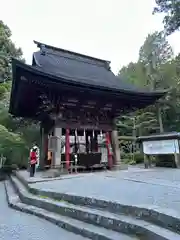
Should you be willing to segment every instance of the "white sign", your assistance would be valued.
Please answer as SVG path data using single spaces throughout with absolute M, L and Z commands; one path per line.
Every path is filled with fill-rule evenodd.
M 172 140 L 167 140 L 149 141 L 144 141 L 143 144 L 143 152 L 148 155 L 168 154 L 180 153 L 179 152 L 179 146 L 177 138 Z

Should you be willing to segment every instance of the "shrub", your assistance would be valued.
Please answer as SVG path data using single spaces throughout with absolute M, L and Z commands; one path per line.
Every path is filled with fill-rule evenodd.
M 137 163 L 135 161 L 130 158 L 126 159 L 121 160 L 123 161 L 123 163 L 130 165 L 135 165 Z
M 19 167 L 15 164 L 8 164 L 10 165 L 5 165 L 1 168 L 1 172 L 5 174 L 11 174 L 13 170 L 17 170 L 18 168 Z
M 136 164 L 139 164 L 144 162 L 144 155 L 142 153 L 138 152 L 136 152 L 135 154 L 134 152 L 134 157 Z
M 133 154 L 125 154 L 121 155 L 122 161 L 127 164 L 133 165 L 135 164 L 139 164 L 144 162 L 144 157 L 142 153 L 138 152 L 134 153 L 134 160 L 133 158 Z

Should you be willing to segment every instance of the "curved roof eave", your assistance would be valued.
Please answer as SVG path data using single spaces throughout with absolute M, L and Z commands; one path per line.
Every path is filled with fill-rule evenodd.
M 119 89 L 107 87 L 96 85 L 97 86 L 88 83 L 88 82 L 84 84 L 75 82 L 77 83 L 75 84 L 71 79 L 60 77 L 54 76 L 53 74 L 47 73 L 41 70 L 42 69 L 38 66 L 31 66 L 24 63 L 16 59 L 12 59 L 12 61 L 13 69 L 17 67 L 21 68 L 25 70 L 41 76 L 51 78 L 53 83 L 53 81 L 57 83 L 56 80 L 58 80 L 64 83 L 70 84 L 83 87 L 89 87 L 104 91 L 109 91 L 109 92 L 117 94 L 122 93 L 126 93 L 131 95 L 135 95 L 151 97 L 160 98 L 165 95 L 168 91 L 169 90 L 157 91 L 145 91 L 141 90 L 135 91 L 137 90 L 118 88 Z

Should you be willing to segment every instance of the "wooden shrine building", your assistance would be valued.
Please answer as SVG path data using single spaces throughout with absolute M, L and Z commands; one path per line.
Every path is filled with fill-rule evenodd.
M 51 163 L 52 166 L 57 166 L 61 164 L 63 158 L 64 166 L 68 171 L 76 156 L 77 164 L 89 167 L 95 164 L 100 164 L 102 159 L 102 154 L 98 151 L 99 145 L 98 140 L 100 136 L 104 136 L 107 153 L 107 164 L 109 168 L 120 164 L 120 154 L 119 147 L 115 125 L 115 119 L 122 114 L 150 105 L 163 96 L 164 92 L 149 92 L 138 89 L 119 78 L 114 75 L 110 68 L 110 62 L 47 45 L 39 42 L 35 42 L 40 51 L 33 53 L 32 66 L 23 63 L 15 59 L 12 60 L 13 79 L 11 95 L 9 112 L 16 117 L 22 117 L 37 120 L 41 123 L 41 131 L 42 141 L 40 165 L 42 168 L 47 160 L 48 146 L 53 155 Z M 84 152 L 78 151 L 78 136 L 84 136 Z M 71 144 L 70 137 L 74 136 L 74 151 L 70 151 Z M 62 154 L 62 135 L 65 139 L 64 146 L 65 151 Z

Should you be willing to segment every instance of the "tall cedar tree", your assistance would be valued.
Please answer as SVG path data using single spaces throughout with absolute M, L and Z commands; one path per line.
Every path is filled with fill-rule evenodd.
M 169 35 L 176 31 L 180 29 L 180 1 L 178 0 L 156 0 L 156 6 L 153 13 L 161 13 L 165 14 L 163 21 L 166 34 Z

